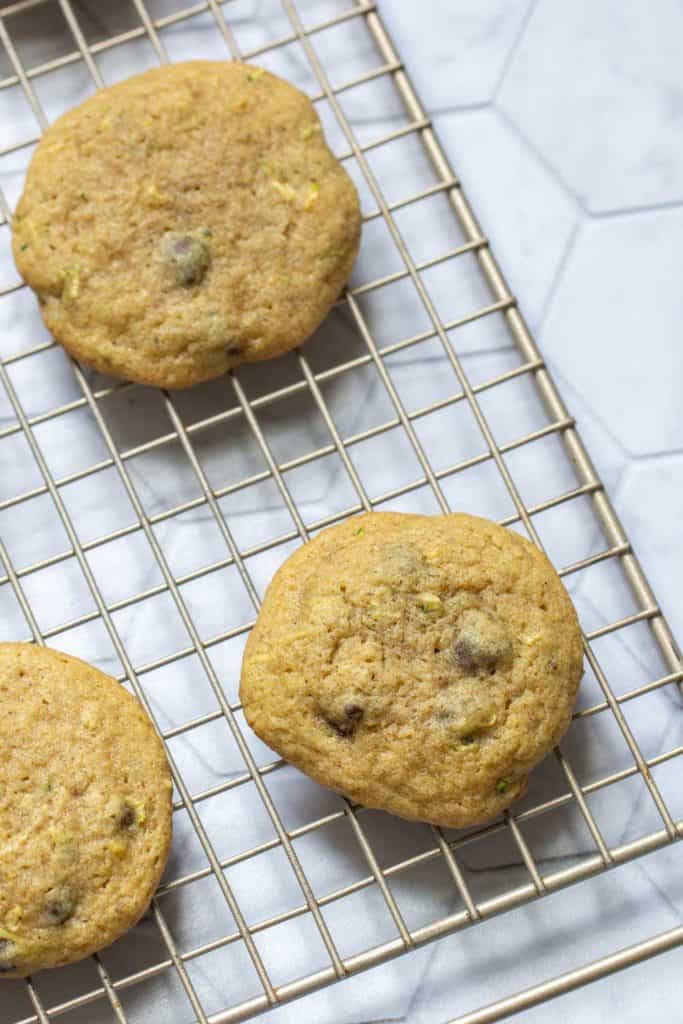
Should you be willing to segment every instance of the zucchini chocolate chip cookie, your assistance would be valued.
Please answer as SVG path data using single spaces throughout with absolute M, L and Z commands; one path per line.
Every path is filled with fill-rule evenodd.
M 217 376 L 234 366 L 277 356 L 307 339 L 328 312 L 349 277 L 359 246 L 360 212 L 355 186 L 325 143 L 319 119 L 309 99 L 292 85 L 256 67 L 228 62 L 195 61 L 153 69 L 101 91 L 56 121 L 46 132 L 33 157 L 13 225 L 13 251 L 18 270 L 38 296 L 46 326 L 74 357 L 102 372 L 157 386 L 180 389 Z
M 110 944 L 136 923 L 147 908 L 165 865 L 171 838 L 171 780 L 163 746 L 142 706 L 115 681 L 84 662 L 55 651 L 26 644 L 4 643 L 0 645 L 0 755 L 2 759 L 2 785 L 0 789 L 0 979 L 23 976 L 42 968 L 72 963 Z
M 366 806 L 382 808 L 403 817 L 463 828 L 493 817 L 525 792 L 529 772 L 566 732 L 582 671 L 582 642 L 576 614 L 563 585 L 546 557 L 525 539 L 486 520 L 461 514 L 434 517 L 393 513 L 370 513 L 329 529 L 295 552 L 273 579 L 245 651 L 240 692 L 247 720 L 262 740 L 311 777 Z

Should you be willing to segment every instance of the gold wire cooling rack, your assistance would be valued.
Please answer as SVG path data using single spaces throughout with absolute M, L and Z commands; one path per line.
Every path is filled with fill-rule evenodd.
M 0 375 L 5 392 L 0 407 L 0 636 L 54 644 L 108 668 L 144 702 L 167 743 L 175 780 L 175 843 L 169 869 L 147 918 L 132 934 L 88 963 L 2 987 L 2 1020 L 17 1024 L 53 1021 L 240 1021 L 436 939 L 673 843 L 683 835 L 677 773 L 683 748 L 639 732 L 646 702 L 674 694 L 682 676 L 680 654 L 600 481 L 376 10 L 369 0 L 145 2 L 100 5 L 70 0 L 21 0 L 0 7 L 1 179 Z M 43 331 L 31 297 L 15 275 L 9 251 L 10 216 L 33 146 L 50 120 L 94 89 L 159 61 L 204 56 L 255 60 L 299 84 L 313 96 L 333 146 L 359 185 L 364 211 L 364 249 L 352 284 L 306 350 L 175 397 L 101 378 L 71 362 Z M 289 551 L 319 529 L 364 509 L 383 507 L 445 512 L 454 506 L 494 517 L 546 547 L 577 602 L 586 631 L 586 675 L 573 727 L 522 802 L 498 822 L 460 834 L 403 823 L 322 792 L 259 745 L 244 726 L 237 694 L 240 652 L 267 580 Z M 472 1024 L 495 1020 L 683 942 L 683 929 L 677 928 L 459 1018 Z M 469 861 L 486 862 L 502 845 L 518 867 L 500 889 L 485 889 Z M 621 788 L 639 796 L 638 813 L 615 832 L 605 810 L 619 811 Z M 563 857 L 544 859 L 547 834 L 563 837 Z M 637 646 L 637 668 L 624 667 Z

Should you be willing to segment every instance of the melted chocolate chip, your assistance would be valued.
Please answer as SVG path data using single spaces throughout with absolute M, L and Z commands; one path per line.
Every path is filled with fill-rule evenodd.
M 460 616 L 451 649 L 452 659 L 458 668 L 468 675 L 495 672 L 502 662 L 507 661 L 512 654 L 512 645 L 503 622 L 492 614 L 476 609 L 469 609 Z
M 340 707 L 333 707 L 322 710 L 322 716 L 327 724 L 339 735 L 343 737 L 351 737 L 356 730 L 364 714 L 364 709 L 360 704 L 354 701 L 348 701 Z
M 172 274 L 176 283 L 187 286 L 198 284 L 203 279 L 211 259 L 209 250 L 205 242 L 191 235 L 185 235 L 175 232 L 167 232 L 160 241 L 160 252 L 162 260 Z
M 478 639 L 468 636 L 460 636 L 453 644 L 452 648 L 454 660 L 467 674 L 472 674 L 482 670 L 492 670 L 495 666 L 495 660 L 480 643 Z
M 68 885 L 63 885 L 52 891 L 48 896 L 43 906 L 42 919 L 47 926 L 58 926 L 63 924 L 74 915 L 76 900 L 72 891 Z
M 131 829 L 136 825 L 137 819 L 136 809 L 130 803 L 124 803 L 121 808 L 116 820 L 118 828 L 125 831 Z
M 364 711 L 360 705 L 354 702 L 350 702 L 345 705 L 344 710 L 344 715 L 349 722 L 357 724 L 362 719 Z

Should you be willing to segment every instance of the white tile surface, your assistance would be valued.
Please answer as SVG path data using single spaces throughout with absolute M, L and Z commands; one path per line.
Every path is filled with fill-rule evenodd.
M 522 296 L 523 311 L 532 328 L 538 324 L 579 218 L 577 205 L 557 181 L 538 160 L 534 152 L 510 123 L 492 105 L 482 109 L 436 115 L 435 125 L 485 229 L 495 232 L 497 257 L 505 268 L 512 291 Z
M 683 111 L 683 87 L 680 76 L 682 11 L 676 0 L 660 0 L 654 8 L 634 0 L 578 0 L 571 4 L 537 3 L 515 53 L 499 95 L 499 102 L 565 184 L 592 213 L 682 201 L 683 197 L 683 157 L 674 127 Z
M 683 608 L 679 599 L 677 582 L 683 570 L 683 550 L 680 544 L 683 518 L 683 455 L 678 444 L 679 453 L 654 458 L 635 460 L 627 467 L 615 496 L 615 504 L 627 530 L 638 539 L 637 550 L 652 583 L 664 606 L 676 636 L 683 636 Z
M 391 9 L 382 11 L 404 54 L 406 41 L 410 44 L 409 59 L 423 102 L 431 112 L 456 109 L 489 101 L 495 93 L 533 5 L 532 0 L 488 0 L 484 3 L 473 0 L 462 0 L 457 5 L 439 0 L 424 3 L 399 3 L 385 6 Z
M 683 183 L 680 4 L 535 0 L 385 3 L 381 9 L 524 313 L 534 328 L 674 629 L 683 632 L 680 604 L 683 443 L 680 265 Z M 681 921 L 683 898 L 680 846 L 515 911 L 262 1016 L 273 1024 L 438 1023 Z M 413 419 L 416 434 L 438 471 L 474 459 L 472 466 L 441 481 L 453 506 L 501 518 L 515 510 L 490 461 L 479 461 L 484 445 L 439 342 L 430 339 L 385 359 L 394 387 L 409 414 L 434 401 L 449 402 L 441 411 Z M 272 479 L 234 493 L 230 486 L 265 469 L 263 456 L 243 419 L 236 415 L 226 425 L 193 434 L 196 449 L 241 551 L 281 536 L 290 540 L 246 559 L 259 593 L 295 542 L 293 521 Z M 273 826 L 249 784 L 196 805 L 218 856 L 235 858 L 226 872 L 251 924 L 302 904 L 301 894 L 279 848 L 242 862 L 239 854 L 274 837 Z M 160 516 L 182 500 L 189 510 L 154 527 L 171 571 L 180 577 L 226 559 L 226 546 L 177 441 L 127 461 L 128 472 L 148 515 Z M 677 1018 L 679 955 L 673 954 L 523 1015 L 532 1024 Z M 243 635 L 216 643 L 222 632 L 249 621 L 254 611 L 234 569 L 227 566 L 180 587 L 229 700 L 236 700 Z M 436 502 L 403 435 L 394 428 L 348 447 L 363 488 L 374 498 L 415 479 L 419 485 L 387 506 L 436 512 Z M 196 658 L 186 658 L 140 676 L 160 725 L 165 730 L 216 710 L 217 700 Z M 344 439 L 395 420 L 396 408 L 371 364 L 325 381 L 323 394 Z M 136 525 L 133 510 L 113 469 L 63 486 L 63 499 L 83 541 Z M 137 665 L 187 646 L 186 632 L 167 594 L 156 593 L 139 605 L 119 608 L 112 617 Z M 343 819 L 296 841 L 299 855 L 318 897 L 368 875 L 358 847 Z M 0 532 L 15 566 L 25 567 L 69 548 L 45 493 L 0 510 Z M 139 530 L 88 552 L 89 562 L 108 602 L 119 602 L 163 582 Z M 193 793 L 241 775 L 244 762 L 220 719 L 170 742 Z M 330 445 L 324 421 L 305 391 L 258 410 L 260 425 L 280 462 Z M 336 452 L 285 475 L 307 524 L 357 506 L 358 496 Z M 639 777 L 593 792 L 588 801 L 608 843 L 621 843 L 662 826 L 653 803 Z M 188 962 L 190 977 L 209 1013 L 258 993 L 258 982 L 241 943 Z M 582 784 L 632 764 L 630 754 L 610 715 L 600 714 L 576 722 L 562 745 Z M 618 695 L 666 671 L 643 622 L 594 641 L 602 669 Z M 106 459 L 102 438 L 89 414 L 79 409 L 36 429 L 36 438 L 56 478 Z M 356 952 L 397 935 L 375 885 L 325 907 L 325 918 L 343 954 Z M 523 830 L 542 871 L 552 872 L 593 852 L 590 837 L 574 803 L 524 823 Z M 94 607 L 73 559 L 24 577 L 41 629 L 57 628 Z M 226 907 L 208 879 L 161 901 L 182 950 L 190 949 L 233 928 Z M 37 416 L 78 396 L 68 362 L 58 349 L 10 365 L 9 376 L 28 415 Z M 326 966 L 325 954 L 308 914 L 258 934 L 259 950 L 277 982 Z M 528 881 L 518 850 L 505 832 L 463 849 L 460 862 L 477 899 L 484 900 Z M 170 432 L 168 413 L 157 393 L 124 388 L 100 403 L 109 428 L 124 451 Z M 557 438 L 550 436 L 505 457 L 526 502 L 539 504 L 576 484 Z M 585 628 L 593 631 L 637 609 L 611 560 L 566 578 Z M 536 526 L 558 567 L 597 553 L 605 546 L 586 499 L 538 515 Z M 451 333 L 471 382 L 479 384 L 520 364 L 500 317 L 485 317 Z M 443 863 L 432 860 L 389 882 L 411 928 L 459 909 Z M 403 281 L 359 299 L 360 315 L 382 345 L 397 342 L 429 327 L 411 286 Z M 683 743 L 681 701 L 670 688 L 624 705 L 627 721 L 647 757 Z M 417 262 L 427 260 L 463 242 L 443 196 L 398 210 L 396 221 Z M 548 423 L 526 377 L 479 395 L 499 444 Z M 424 273 L 425 287 L 445 319 L 462 316 L 487 302 L 473 259 L 462 257 Z M 414 139 L 406 138 L 367 154 L 388 200 L 398 201 L 435 180 Z M 166 970 L 151 984 L 121 991 L 130 1024 L 191 1024 L 192 1014 L 174 973 Z M 336 798 L 289 769 L 263 776 L 289 830 L 340 809 Z M 364 143 L 407 122 L 387 82 L 340 94 L 344 110 Z M 334 83 L 376 66 L 363 26 L 350 21 L 346 37 L 337 29 L 313 37 Z M 362 818 L 384 868 L 424 851 L 432 844 L 428 829 L 371 812 Z M 277 0 L 237 0 L 225 7 L 240 46 L 257 48 L 288 31 Z M 29 295 L 21 290 L 0 300 L 0 355 L 6 357 L 47 339 Z M 305 350 L 314 371 L 326 370 L 365 351 L 348 313 L 336 312 Z M 115 979 L 166 956 L 155 925 L 148 919 L 103 957 Z M 160 33 L 171 57 L 221 56 L 225 51 L 208 12 Z M 0 438 L 0 503 L 42 483 L 20 434 Z M 15 43 L 28 63 L 62 53 L 64 25 L 54 3 L 38 34 L 30 17 L 17 21 Z M 118 673 L 122 670 L 101 622 L 57 633 L 53 643 Z M 39 96 L 52 114 L 89 93 L 88 76 L 80 65 L 36 81 Z M 380 221 L 369 224 L 354 284 L 401 268 Z M 38 990 L 48 1006 L 98 983 L 91 964 L 37 977 Z M 224 380 L 174 399 L 187 424 L 237 403 Z M 97 55 L 104 78 L 113 81 L 154 62 L 151 45 L 140 41 Z M 253 399 L 302 376 L 294 356 L 240 375 Z M 169 879 L 207 863 L 184 813 L 178 815 Z M 130 27 L 124 9 L 91 4 L 78 8 L 90 42 Z M 29 108 L 2 91 L 0 139 L 9 145 L 35 132 Z M 524 807 L 566 792 L 566 782 L 552 757 L 534 777 Z M 27 635 L 20 609 L 8 586 L 0 587 L 0 638 Z M 679 760 L 653 772 L 674 813 L 683 818 Z M 28 149 L 0 160 L 0 186 L 16 199 Z M 303 54 L 288 46 L 274 68 L 312 89 Z M 21 985 L 4 985 L 2 1012 L 12 1022 L 31 1013 Z M 303 19 L 311 25 L 340 9 L 344 0 L 300 0 Z M 112 1018 L 100 1001 L 64 1020 L 102 1024 Z M 583 709 L 603 699 L 597 680 L 587 671 L 578 703 Z M 178 9 L 174 0 L 147 0 L 155 18 Z M 250 734 L 247 740 L 259 766 L 273 758 Z M 336 148 L 347 147 L 329 111 L 322 110 Z M 10 404 L 1 395 L 0 431 L 15 423 Z M 366 213 L 377 204 L 362 188 Z
M 587 220 L 581 226 L 556 285 L 539 338 L 550 361 L 583 397 L 586 404 L 630 455 L 644 455 L 676 449 L 683 444 L 683 424 L 679 387 L 683 374 L 683 349 L 678 342 L 683 314 L 683 294 L 678 284 L 677 255 L 683 243 L 683 208 Z

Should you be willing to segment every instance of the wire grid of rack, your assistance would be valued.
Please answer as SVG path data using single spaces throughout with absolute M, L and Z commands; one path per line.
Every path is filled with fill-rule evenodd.
M 70 0 L 20 0 L 0 8 L 0 34 L 6 59 L 0 95 L 25 99 L 38 130 L 1 140 L 0 159 L 27 158 L 47 123 L 52 92 L 69 102 L 58 82 L 40 96 L 40 81 L 56 72 L 83 73 L 92 88 L 104 85 L 100 63 L 120 53 L 128 73 L 139 69 L 128 62 L 139 42 L 159 62 L 174 56 L 174 29 L 199 22 L 226 58 L 256 60 L 279 71 L 278 54 L 292 48 L 310 76 L 309 89 L 336 140 L 335 150 L 356 176 L 364 202 L 365 240 L 373 270 L 391 251 L 395 268 L 350 285 L 321 338 L 271 369 L 243 370 L 198 391 L 195 402 L 105 380 L 68 361 L 49 338 L 27 345 L 25 336 L 39 329 L 23 305 L 1 323 L 18 323 L 20 340 L 0 361 L 0 376 L 8 400 L 0 446 L 22 439 L 21 456 L 39 474 L 31 486 L 0 495 L 2 537 L 9 521 L 29 533 L 33 512 L 60 525 L 63 546 L 24 563 L 13 551 L 14 534 L 0 542 L 0 592 L 16 606 L 21 638 L 53 643 L 107 665 L 142 699 L 167 743 L 175 782 L 176 843 L 196 840 L 199 860 L 173 862 L 142 929 L 148 955 L 130 938 L 117 944 L 135 952 L 131 961 L 106 952 L 93 958 L 88 975 L 71 968 L 69 998 L 46 996 L 43 977 L 25 982 L 26 1013 L 11 1011 L 12 1024 L 70 1020 L 166 1020 L 168 1009 L 154 982 L 171 978 L 184 1008 L 174 1019 L 218 1023 L 242 1020 L 416 947 L 663 847 L 683 835 L 656 771 L 676 761 L 683 747 L 642 751 L 627 705 L 676 687 L 683 677 L 679 652 L 580 439 L 372 2 L 281 2 L 282 34 L 240 42 L 240 0 L 204 0 L 188 6 L 131 0 L 132 23 L 93 37 L 81 6 Z M 241 720 L 235 685 L 241 642 L 251 626 L 267 576 L 298 542 L 350 514 L 382 506 L 446 512 L 470 492 L 448 488 L 481 467 L 493 469 L 512 510 L 498 519 L 542 544 L 542 516 L 569 509 L 581 537 L 592 532 L 594 551 L 558 567 L 568 586 L 605 566 L 627 582 L 634 608 L 586 632 L 585 658 L 596 696 L 577 710 L 576 723 L 610 720 L 626 758 L 602 765 L 587 782 L 575 757 L 556 749 L 557 788 L 542 800 L 535 790 L 504 819 L 462 834 L 403 824 L 400 833 L 421 836 L 419 849 L 388 863 L 382 837 L 399 823 L 314 791 L 304 779 L 256 744 Z M 681 929 L 467 1016 L 468 1021 L 494 1020 L 681 941 Z M 615 692 L 599 643 L 630 629 L 647 631 L 663 669 L 655 677 Z M 122 634 L 121 614 L 142 615 L 149 601 L 167 596 L 184 630 L 185 643 L 145 661 Z M 327 889 L 304 854 L 304 840 L 342 824 L 363 870 L 352 881 Z M 543 868 L 529 836 L 535 822 L 571 809 L 580 821 L 589 846 L 550 871 Z M 183 572 L 168 552 L 163 531 L 199 508 L 212 523 L 222 555 Z M 276 883 L 292 895 L 292 906 L 257 920 L 239 895 L 238 868 L 277 852 L 283 857 L 273 869 Z M 517 856 L 523 876 L 494 895 L 478 895 L 463 861 L 464 852 L 504 839 Z M 131 547 L 130 565 L 141 559 L 138 541 L 155 563 L 157 581 L 112 600 L 98 572 L 97 553 L 120 542 Z M 321 424 L 318 446 L 286 459 L 267 423 L 273 408 L 305 398 Z M 611 840 L 593 798 L 635 779 L 643 789 L 647 811 L 634 839 Z M 224 908 L 231 926 L 194 945 L 178 933 L 182 916 L 168 910 L 169 900 L 208 881 L 215 887 L 199 899 Z M 483 447 L 477 453 L 436 467 L 425 422 L 466 409 Z M 231 742 L 235 760 L 221 781 L 200 790 L 180 741 L 220 723 L 219 744 Z M 520 381 L 539 399 L 545 422 L 501 443 L 491 396 Z M 240 816 L 236 848 L 220 850 L 204 807 L 249 791 L 248 815 L 262 813 L 271 837 L 251 844 L 245 818 Z M 346 95 L 377 85 L 388 86 L 402 113 L 397 126 L 372 137 L 347 114 Z M 263 484 L 272 487 L 283 515 L 262 517 L 283 529 L 247 546 L 238 537 L 238 511 L 230 503 Z M 53 568 L 67 581 L 72 570 L 89 595 L 90 610 L 45 624 L 39 597 L 44 573 Z M 428 347 L 437 353 L 447 392 L 417 408 L 402 383 L 402 357 Z M 494 322 L 515 353 L 511 364 L 472 383 L 466 332 Z M 247 597 L 235 623 L 207 637 L 191 587 L 197 582 L 203 595 L 227 569 L 234 573 L 222 601 L 229 605 L 237 589 Z M 171 690 L 159 694 L 150 683 L 168 668 L 202 680 L 212 701 L 202 714 L 165 716 Z M 71 45 L 37 64 L 28 61 L 14 32 L 22 17 L 39 30 L 47 11 L 58 12 Z M 346 430 L 345 410 L 367 404 L 356 383 L 336 401 L 331 389 L 356 371 L 372 375 L 390 414 L 364 430 Z M 371 894 L 386 913 L 389 936 L 366 949 L 343 937 L 355 895 Z M 389 436 L 398 462 L 406 442 L 419 474 L 379 493 L 377 452 L 361 457 L 364 444 Z M 214 476 L 225 468 L 201 442 L 214 431 L 220 452 L 239 439 L 254 443 L 262 469 L 220 485 Z M 58 424 L 75 414 L 77 429 L 97 438 L 101 456 L 85 465 L 55 466 L 49 440 L 63 448 Z M 467 287 L 488 298 L 455 317 L 443 315 L 430 272 L 444 267 L 450 282 L 469 260 Z M 195 969 L 218 953 L 240 949 L 236 973 L 252 978 L 251 994 L 209 990 Z M 297 471 L 315 472 L 333 458 L 352 498 L 334 508 L 299 491 Z M 422 310 L 424 328 L 408 336 L 390 316 L 399 299 L 378 311 L 363 303 L 398 285 Z M 573 474 L 573 485 L 533 503 L 526 495 L 528 480 L 548 474 L 539 447 L 552 442 L 552 457 Z M 401 140 L 416 141 L 433 177 L 409 193 L 400 152 L 377 166 L 372 158 Z M 73 392 L 57 406 L 51 392 L 34 408 L 21 368 L 30 366 L 31 389 L 54 355 Z M 431 202 L 438 200 L 437 219 L 460 232 L 459 242 L 425 258 L 418 256 Z M 279 927 L 305 921 L 321 953 L 316 968 L 303 970 Z M 445 903 L 422 906 L 420 893 L 405 904 L 401 881 L 425 866 Z M 373 63 L 344 81 L 335 81 L 344 46 L 358 46 L 361 31 Z M 101 531 L 114 479 L 125 497 L 130 521 Z M 85 482 L 97 487 L 83 519 L 68 490 Z M 135 418 L 149 426 L 151 437 L 132 445 L 120 423 Z M 294 828 L 286 801 L 294 788 L 311 798 Z M 2 279 L 0 309 L 27 293 L 19 281 Z M 531 477 L 510 468 L 516 453 L 533 450 Z M 157 474 L 159 505 L 151 512 L 144 482 Z M 8 238 L 12 202 L 1 195 L 3 240 Z M 191 498 L 179 474 L 182 463 L 197 488 Z M 447 447 L 457 450 L 458 422 L 451 421 Z M 401 215 L 419 210 L 416 233 Z M 108 402 L 131 402 L 117 419 Z M 273 949 L 286 946 L 285 964 L 273 962 Z M 225 663 L 213 655 L 236 641 Z M 383 226 L 379 247 L 373 243 L 373 225 Z M 398 164 L 397 174 L 386 187 L 382 176 Z M 112 658 L 97 658 L 105 639 Z M 512 423 L 525 422 L 514 402 Z M 172 447 L 174 460 L 155 463 Z

